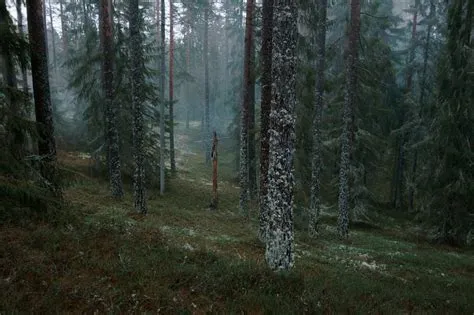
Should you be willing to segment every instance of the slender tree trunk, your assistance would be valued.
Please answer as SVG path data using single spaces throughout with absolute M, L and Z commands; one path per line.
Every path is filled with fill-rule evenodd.
M 123 195 L 123 189 L 121 173 L 121 168 L 119 144 L 120 143 L 117 125 L 117 119 L 118 113 L 117 106 L 114 106 L 114 64 L 113 33 L 113 17 L 112 0 L 101 0 L 99 11 L 100 15 L 102 46 L 103 56 L 102 60 L 103 82 L 103 87 L 105 98 L 105 112 L 106 140 L 108 156 L 108 162 L 109 178 L 112 196 L 120 199 Z
M 25 57 L 23 53 L 20 57 L 21 65 L 20 63 L 21 68 L 22 78 L 22 90 L 26 97 L 29 91 L 28 87 L 27 74 L 26 59 L 25 61 L 26 55 Z M 21 9 L 22 7 L 22 0 L 17 0 L 16 9 L 17 9 L 18 25 L 20 35 L 23 37 L 24 35 L 23 14 Z
M 43 0 L 36 1 L 26 1 L 31 61 L 36 120 L 38 124 L 38 131 L 40 138 L 38 145 L 38 152 L 42 159 L 41 173 L 47 181 L 47 184 L 54 194 L 60 197 L 61 193 L 58 178 L 56 163 L 56 145 L 54 135 L 53 115 L 50 94 L 47 55 L 47 44 L 45 34 L 45 25 L 44 10 L 45 4 Z
M 338 202 L 339 210 L 338 227 L 339 235 L 343 238 L 348 238 L 350 187 L 349 189 L 350 166 L 350 159 L 352 148 L 354 144 L 351 140 L 352 135 L 351 131 L 353 123 L 353 115 L 356 98 L 357 88 L 357 71 L 356 67 L 358 59 L 358 43 L 360 31 L 360 0 L 351 0 L 351 18 L 348 39 L 348 46 L 346 54 L 346 80 L 345 95 L 343 111 L 343 132 L 341 138 L 341 159 L 339 177 L 339 195 Z
M 188 89 L 185 90 L 186 96 L 186 129 L 190 129 L 190 113 L 191 109 L 190 100 Z M 191 70 L 190 67 L 190 41 L 191 31 L 190 31 L 186 40 L 186 70 L 189 74 Z
M 247 6 L 245 40 L 244 65 L 243 85 L 244 91 L 241 113 L 240 136 L 240 209 L 245 216 L 249 215 L 248 211 L 249 191 L 249 139 L 248 135 L 249 131 L 249 106 L 252 97 L 251 92 L 252 87 L 251 70 L 252 46 L 253 36 L 253 22 L 254 0 L 247 0 Z
M 297 6 L 294 0 L 275 0 L 274 5 L 273 62 L 272 77 L 273 81 L 272 98 L 272 105 L 270 117 L 270 155 L 268 175 L 269 179 L 267 200 L 269 212 L 269 227 L 265 255 L 267 263 L 272 270 L 286 270 L 292 267 L 294 263 L 293 226 L 294 182 L 295 119 L 296 93 L 296 69 L 297 53 L 296 46 L 298 33 L 297 28 Z
M 62 34 L 62 42 L 64 58 L 65 59 L 67 60 L 68 56 L 68 31 L 66 21 L 63 4 L 64 0 L 60 0 L 59 2 L 60 6 L 61 30 Z M 17 0 L 20 1 L 22 0 Z
M 317 234 L 321 207 L 321 198 L 320 194 L 322 163 L 322 142 L 321 129 L 323 105 L 323 99 L 325 78 L 326 32 L 327 0 L 318 0 L 318 27 L 316 36 L 317 46 L 317 58 L 315 66 L 316 79 L 315 90 L 315 106 L 313 120 L 313 147 L 312 166 L 311 189 L 310 215 L 309 228 L 309 234 L 313 236 Z
M 263 0 L 262 15 L 262 30 L 261 65 L 262 69 L 261 78 L 261 115 L 260 119 L 261 137 L 260 166 L 260 206 L 259 229 L 259 239 L 265 243 L 268 230 L 268 213 L 269 209 L 267 197 L 268 187 L 269 142 L 269 117 L 271 109 L 272 91 L 272 44 L 273 22 L 273 0 Z
M 208 54 L 209 38 L 209 19 L 210 1 L 206 0 L 204 15 L 204 21 L 205 25 L 204 32 L 204 56 L 205 78 L 205 111 L 204 115 L 205 125 L 205 140 L 204 142 L 206 146 L 205 152 L 206 156 L 206 163 L 208 164 L 210 161 L 210 130 L 209 101 L 209 58 Z
M 429 21 L 427 29 L 426 41 L 424 49 L 423 58 L 423 65 L 421 79 L 420 87 L 419 104 L 420 107 L 418 115 L 420 119 L 423 117 L 424 105 L 424 100 L 426 88 L 426 76 L 428 63 L 429 53 L 431 38 L 431 33 L 433 24 L 432 19 L 434 18 L 435 8 L 434 0 L 430 0 L 430 6 Z M 418 150 L 415 149 L 414 158 L 412 169 L 412 186 L 409 191 L 409 206 L 412 211 L 414 208 L 414 196 L 416 177 L 417 168 L 418 160 Z
M 164 196 L 165 188 L 165 1 L 161 0 L 161 42 L 160 40 L 161 48 L 160 46 L 161 54 L 161 62 L 160 85 L 160 93 L 161 97 L 160 112 L 160 194 Z
M 248 66 L 249 68 L 249 80 L 248 84 L 249 92 L 249 104 L 248 108 L 249 112 L 248 133 L 248 144 L 249 148 L 248 150 L 249 172 L 249 195 L 250 199 L 254 200 L 257 193 L 256 172 L 256 159 L 255 136 L 255 68 L 255 54 L 254 31 L 253 21 L 250 27 L 251 27 L 251 44 L 251 54 Z M 253 9 L 252 15 L 253 17 L 255 13 L 255 9 Z
M 139 0 L 130 0 L 130 7 L 129 20 L 130 29 L 131 73 L 131 84 L 133 115 L 133 152 L 135 165 L 134 180 L 134 203 L 136 211 L 143 214 L 147 214 L 145 178 L 145 149 L 144 138 L 145 136 L 143 110 L 143 94 L 144 76 L 143 72 L 144 64 L 142 38 L 140 32 L 140 26 L 142 19 L 139 9 Z
M 217 188 L 218 184 L 217 177 L 218 179 L 217 171 L 218 163 L 217 148 L 218 140 L 216 132 L 214 130 L 213 137 L 213 143 L 211 152 L 211 156 L 213 168 L 213 174 L 212 178 L 213 192 L 212 199 L 210 207 L 212 209 L 217 209 L 218 203 L 218 195 Z
M 174 66 L 173 68 L 174 62 L 174 45 L 173 22 L 173 0 L 170 0 L 169 4 L 170 6 L 170 44 L 169 51 L 170 49 L 169 60 L 169 105 L 170 127 L 170 158 L 171 172 L 174 173 L 176 172 L 175 154 L 174 143 L 174 115 L 173 111 L 174 103 L 173 105 L 174 99 L 174 87 L 173 76 Z
M 52 50 L 53 64 L 53 71 L 56 71 L 57 67 L 56 58 L 56 51 L 55 38 L 55 34 L 53 22 L 52 11 L 51 0 L 49 0 L 49 13 L 51 29 Z

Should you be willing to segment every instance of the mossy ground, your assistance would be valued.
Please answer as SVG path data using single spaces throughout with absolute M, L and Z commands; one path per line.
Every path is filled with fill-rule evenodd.
M 208 211 L 211 195 L 211 168 L 205 165 L 198 140 L 198 128 L 189 131 L 178 129 L 178 164 L 180 171 L 170 182 L 166 195 L 161 198 L 156 190 L 149 191 L 149 214 L 145 216 L 135 215 L 129 189 L 122 202 L 109 198 L 106 181 L 90 177 L 88 160 L 75 153 L 61 152 L 61 160 L 67 169 L 75 171 L 65 192 L 71 218 L 68 223 L 54 225 L 40 222 L 4 223 L 0 226 L 0 313 L 23 312 L 47 313 L 60 312 L 142 312 L 178 314 L 225 313 L 270 313 L 280 314 L 303 313 L 433 313 L 472 314 L 474 310 L 474 252 L 432 245 L 393 225 L 385 229 L 360 228 L 352 230 L 349 242 L 338 240 L 332 217 L 325 218 L 318 239 L 309 239 L 303 230 L 296 229 L 296 267 L 290 272 L 277 274 L 267 270 L 264 259 L 264 248 L 257 239 L 256 209 L 247 221 L 238 212 L 238 189 L 234 180 L 233 163 L 222 140 L 220 152 L 219 210 Z

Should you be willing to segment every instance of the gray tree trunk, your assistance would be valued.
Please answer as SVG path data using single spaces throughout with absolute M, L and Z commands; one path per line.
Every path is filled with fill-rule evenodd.
M 210 121 L 210 107 L 209 76 L 209 55 L 208 57 L 209 49 L 209 12 L 211 3 L 207 0 L 206 0 L 205 4 L 204 13 L 204 21 L 205 25 L 204 32 L 204 47 L 203 47 L 205 75 L 204 81 L 205 87 L 205 109 L 204 107 L 205 136 L 204 134 L 205 139 L 204 143 L 206 147 L 205 148 L 205 152 L 206 156 L 205 158 L 206 164 L 210 164 L 211 144 Z
M 293 240 L 294 168 L 295 132 L 296 76 L 297 6 L 294 0 L 275 0 L 274 5 L 273 63 L 272 76 L 273 81 L 272 98 L 272 105 L 270 117 L 270 154 L 268 178 L 269 182 L 267 195 L 269 214 L 269 227 L 265 255 L 267 263 L 272 270 L 286 270 L 292 267 L 294 263 Z
M 109 179 L 110 183 L 111 193 L 115 198 L 121 198 L 123 195 L 123 189 L 121 173 L 121 168 L 119 144 L 120 143 L 117 125 L 117 119 L 118 113 L 117 106 L 114 106 L 114 60 L 113 37 L 113 25 L 112 21 L 113 17 L 112 0 L 101 0 L 99 11 L 101 27 L 100 27 L 103 56 L 102 61 L 102 68 L 103 76 L 102 81 L 105 98 L 105 115 L 106 138 L 108 162 Z
M 315 66 L 316 77 L 315 92 L 315 106 L 313 120 L 313 147 L 312 166 L 311 189 L 310 213 L 309 230 L 309 234 L 313 236 L 317 234 L 321 207 L 320 189 L 321 183 L 322 159 L 322 147 L 321 128 L 323 104 L 323 100 L 325 76 L 325 58 L 326 36 L 327 1 L 328 0 L 318 0 L 317 8 L 318 12 L 318 24 L 316 37 L 317 47 L 317 58 Z
M 271 108 L 272 88 L 272 44 L 273 22 L 273 0 L 264 0 L 262 11 L 262 36 L 261 59 L 262 64 L 261 83 L 261 111 L 260 122 L 261 126 L 260 173 L 260 204 L 259 227 L 259 239 L 265 243 L 268 227 L 268 211 L 269 211 L 267 198 L 268 186 L 269 143 L 269 137 L 268 133 L 269 127 L 269 117 Z
M 144 73 L 143 75 L 144 63 L 142 41 L 140 30 L 140 25 L 143 21 L 139 9 L 139 0 L 130 0 L 129 22 L 130 26 L 130 43 L 131 65 L 131 84 L 133 115 L 133 151 L 135 167 L 133 182 L 134 190 L 134 205 L 136 211 L 143 214 L 147 213 L 145 178 L 145 148 L 144 143 L 145 131 L 143 109 L 143 97 Z
M 339 193 L 338 204 L 339 210 L 338 227 L 339 235 L 343 238 L 348 238 L 349 214 L 349 208 L 350 192 L 349 187 L 351 146 L 353 145 L 351 139 L 352 134 L 351 130 L 353 123 L 353 114 L 356 97 L 356 88 L 357 78 L 356 67 L 358 56 L 358 44 L 360 32 L 360 0 L 351 0 L 351 18 L 348 37 L 348 45 L 346 55 L 346 79 L 345 94 L 343 112 L 343 130 L 341 138 L 341 159 L 339 177 Z

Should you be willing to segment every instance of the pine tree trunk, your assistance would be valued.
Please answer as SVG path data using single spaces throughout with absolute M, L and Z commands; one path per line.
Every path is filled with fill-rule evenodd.
M 262 69 L 261 78 L 261 112 L 260 116 L 261 140 L 260 163 L 260 203 L 259 226 L 259 238 L 262 242 L 266 242 L 266 236 L 268 232 L 268 211 L 269 211 L 267 198 L 268 186 L 269 143 L 269 117 L 271 109 L 272 89 L 272 44 L 273 22 L 273 0 L 264 0 L 262 10 L 262 33 L 261 64 Z
M 270 117 L 270 154 L 268 178 L 269 182 L 267 199 L 269 212 L 269 226 L 267 238 L 265 255 L 267 263 L 272 270 L 286 270 L 292 267 L 294 263 L 293 226 L 294 182 L 295 121 L 296 89 L 296 66 L 297 56 L 296 52 L 297 34 L 297 6 L 294 0 L 275 0 L 274 5 L 273 63 L 272 76 L 273 81 L 272 98 L 272 105 Z
M 160 194 L 164 196 L 165 188 L 165 1 L 161 0 L 161 38 L 160 45 L 161 55 L 160 88 L 161 103 L 160 106 Z M 158 3 L 159 0 L 157 0 L 157 5 Z
M 206 157 L 205 160 L 208 165 L 210 161 L 210 136 L 211 138 L 210 132 L 210 128 L 209 93 L 209 58 L 208 54 L 209 40 L 209 19 L 210 1 L 206 0 L 205 6 L 204 17 L 205 28 L 204 29 L 204 56 L 205 78 L 205 111 L 204 115 L 205 129 L 205 140 L 204 142 L 206 147 L 205 150 Z
M 339 192 L 338 205 L 339 209 L 338 228 L 340 237 L 344 238 L 348 237 L 350 198 L 349 178 L 350 176 L 350 158 L 353 144 L 351 131 L 353 124 L 353 116 L 357 90 L 357 79 L 356 66 L 358 58 L 358 43 L 360 31 L 360 0 L 351 0 L 351 18 L 348 39 L 348 46 L 346 54 L 346 79 L 345 94 L 343 112 L 343 132 L 341 138 L 341 159 L 339 177 Z
M 145 179 L 145 149 L 144 142 L 145 130 L 143 112 L 143 92 L 144 76 L 143 72 L 144 64 L 142 40 L 140 32 L 141 15 L 139 9 L 139 0 L 130 0 L 130 10 L 129 12 L 131 65 L 131 84 L 133 115 L 133 151 L 135 167 L 133 182 L 134 190 L 134 203 L 135 209 L 138 213 L 147 214 Z
M 42 159 L 42 163 L 41 172 L 51 190 L 56 196 L 61 197 L 61 193 L 56 164 L 56 146 L 54 134 L 53 114 L 50 95 L 47 55 L 47 44 L 45 34 L 44 1 L 26 1 L 27 8 L 28 28 L 31 62 L 35 111 L 36 120 L 38 124 L 38 131 L 40 138 L 38 142 L 38 152 Z
M 218 162 L 217 148 L 218 140 L 216 132 L 214 130 L 213 137 L 213 144 L 211 152 L 211 156 L 213 168 L 212 183 L 213 190 L 211 203 L 210 208 L 214 210 L 217 209 L 218 203 L 218 194 L 217 190 L 218 182 L 218 176 L 217 172 Z
M 103 55 L 102 61 L 103 83 L 102 81 L 105 98 L 105 107 L 104 114 L 105 118 L 106 138 L 107 149 L 109 178 L 112 196 L 120 199 L 123 195 L 123 189 L 121 173 L 121 168 L 119 144 L 120 143 L 117 125 L 117 119 L 118 113 L 117 106 L 114 106 L 114 59 L 113 36 L 113 12 L 111 0 L 101 0 L 99 10 L 101 39 Z
M 29 91 L 28 87 L 27 74 L 27 70 L 25 57 L 22 52 L 22 54 L 20 57 L 21 65 L 20 63 L 21 68 L 22 78 L 22 90 L 26 97 Z M 22 0 L 17 0 L 16 7 L 17 8 L 18 26 L 19 32 L 21 37 L 25 36 L 24 35 L 23 14 L 21 9 L 22 7 Z
M 252 84 L 251 73 L 251 67 L 253 32 L 253 22 L 254 0 L 247 0 L 247 6 L 245 40 L 244 67 L 243 85 L 244 91 L 241 113 L 240 136 L 240 209 L 245 216 L 248 216 L 249 207 L 248 203 L 249 199 L 249 117 L 249 109 L 252 96 L 251 93 Z
M 188 89 L 186 89 L 186 115 L 186 129 L 190 129 L 190 114 L 191 108 L 189 94 Z M 191 70 L 190 67 L 190 38 L 188 38 L 186 40 L 186 70 L 189 74 Z M 189 37 L 192 35 L 188 34 Z
M 173 0 L 170 0 L 169 4 L 170 6 L 170 43 L 169 52 L 170 50 L 169 59 L 169 99 L 170 133 L 170 162 L 171 172 L 174 173 L 176 172 L 175 154 L 174 143 L 174 115 L 173 111 L 174 103 L 173 105 L 174 97 L 174 87 L 173 76 L 174 66 L 173 68 L 174 62 L 174 45 L 173 22 Z
M 321 129 L 323 105 L 323 99 L 325 79 L 325 68 L 326 28 L 327 6 L 327 0 L 318 0 L 318 27 L 316 36 L 317 46 L 317 58 L 315 68 L 316 77 L 315 92 L 315 104 L 313 120 L 313 141 L 311 191 L 310 211 L 309 234 L 313 236 L 317 234 L 321 207 L 320 187 L 321 185 L 322 159 L 322 140 Z

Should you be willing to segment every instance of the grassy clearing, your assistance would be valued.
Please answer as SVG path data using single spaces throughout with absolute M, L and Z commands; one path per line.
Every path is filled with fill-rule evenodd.
M 266 313 L 285 314 L 309 312 L 314 313 L 433 313 L 472 314 L 474 310 L 474 252 L 450 248 L 436 247 L 412 237 L 400 237 L 403 231 L 372 229 L 358 229 L 352 232 L 350 242 L 343 242 L 338 239 L 331 218 L 325 220 L 320 238 L 311 240 L 302 231 L 296 234 L 296 266 L 291 272 L 276 274 L 267 270 L 264 261 L 264 248 L 256 238 L 257 223 L 255 218 L 245 221 L 237 211 L 238 189 L 234 181 L 230 159 L 221 153 L 219 192 L 220 196 L 219 210 L 212 212 L 207 209 L 210 201 L 210 170 L 204 163 L 199 144 L 196 140 L 196 131 L 179 130 L 181 139 L 178 165 L 183 169 L 170 184 L 170 191 L 162 198 L 157 191 L 149 191 L 149 214 L 145 217 L 134 215 L 130 191 L 120 203 L 108 197 L 106 183 L 88 176 L 86 162 L 75 154 L 63 154 L 62 159 L 68 168 L 78 172 L 65 192 L 74 219 L 70 223 L 54 227 L 46 223 L 2 224 L 0 232 L 0 313 L 21 312 L 49 313 L 54 312 L 156 312 L 174 314 L 229 313 Z

